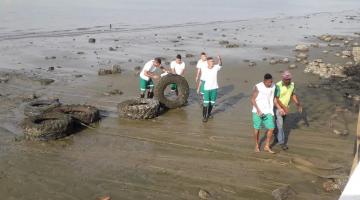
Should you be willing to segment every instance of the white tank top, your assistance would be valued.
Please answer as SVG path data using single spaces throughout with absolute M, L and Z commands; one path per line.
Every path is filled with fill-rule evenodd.
M 275 88 L 275 84 L 272 84 L 272 86 L 268 88 L 267 88 L 263 82 L 259 82 L 255 87 L 256 87 L 258 91 L 258 95 L 255 101 L 256 101 L 257 105 L 261 112 L 265 114 L 269 114 L 274 115 L 274 110 L 273 112 L 274 106 L 274 102 Z M 254 105 L 252 111 L 254 113 L 258 112 L 257 111 Z

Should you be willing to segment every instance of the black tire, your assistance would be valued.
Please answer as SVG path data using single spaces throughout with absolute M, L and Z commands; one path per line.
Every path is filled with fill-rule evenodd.
M 74 118 L 75 122 L 80 122 L 86 124 L 90 124 L 96 122 L 100 120 L 100 114 L 99 110 L 95 107 L 88 105 L 62 105 L 58 107 L 57 107 L 52 110 L 52 112 L 59 112 L 65 114 L 67 114 Z
M 159 100 L 160 103 L 166 107 L 171 109 L 180 107 L 185 105 L 189 96 L 189 87 L 188 83 L 185 78 L 179 75 L 172 74 L 168 74 L 160 79 L 158 83 L 155 87 L 155 92 L 154 90 L 155 98 Z M 176 99 L 172 100 L 166 98 L 164 92 L 167 87 L 168 86 L 173 83 L 177 84 L 178 95 Z
M 72 132 L 73 128 L 73 121 L 70 115 L 60 113 L 50 112 L 44 114 L 32 117 L 27 118 L 24 120 L 22 125 L 24 129 L 24 134 L 26 139 L 33 140 L 37 140 L 44 141 L 48 140 L 59 139 L 68 136 Z
M 152 99 L 136 98 L 138 99 L 130 99 L 118 104 L 118 108 L 119 116 L 120 118 L 139 119 L 151 119 L 157 117 L 159 113 L 159 109 L 160 105 L 159 101 Z
M 27 103 L 24 107 L 24 112 L 25 116 L 31 117 L 43 114 L 61 105 L 58 99 L 54 99 L 56 100 L 37 100 Z

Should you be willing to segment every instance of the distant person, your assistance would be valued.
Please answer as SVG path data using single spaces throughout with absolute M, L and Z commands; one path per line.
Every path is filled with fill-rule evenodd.
M 207 56 L 205 52 L 202 52 L 200 56 L 199 62 L 198 60 L 196 67 L 197 69 L 196 79 L 196 83 L 197 93 L 203 95 L 204 93 L 204 83 L 205 85 L 204 76 L 202 70 L 208 66 Z
M 260 152 L 259 140 L 259 136 L 262 125 L 267 129 L 267 135 L 264 150 L 270 153 L 276 153 L 271 150 L 270 146 L 270 142 L 272 137 L 275 126 L 274 119 L 274 104 L 278 109 L 280 113 L 285 113 L 282 109 L 278 104 L 274 97 L 275 95 L 275 84 L 273 84 L 272 75 L 267 73 L 264 77 L 263 81 L 255 85 L 252 96 L 251 100 L 253 107 L 252 111 L 253 125 L 255 132 L 254 131 L 255 139 L 255 152 Z
M 176 60 L 172 61 L 170 65 L 171 71 L 174 74 L 181 75 L 179 76 L 184 76 L 185 68 L 185 64 L 182 60 L 182 58 L 180 54 L 179 53 L 176 57 Z M 172 84 L 171 85 L 171 90 L 176 92 L 176 95 L 178 95 L 177 85 L 174 83 Z
M 202 68 L 203 81 L 205 81 L 204 85 L 203 104 L 203 122 L 207 122 L 209 117 L 211 116 L 211 112 L 213 107 L 215 104 L 217 97 L 217 91 L 219 87 L 218 85 L 217 78 L 218 71 L 222 68 L 222 63 L 221 58 L 222 57 L 218 56 L 218 63 L 216 66 L 212 57 L 207 57 L 207 67 Z
M 294 82 L 290 81 L 292 80 L 292 74 L 288 71 L 284 71 L 282 74 L 282 80 L 277 83 L 276 84 L 276 92 L 275 97 L 277 101 L 277 102 L 284 112 L 282 113 L 277 109 L 275 109 L 276 129 L 276 133 L 277 137 L 274 141 L 274 145 L 276 142 L 280 145 L 283 150 L 287 150 L 288 148 L 287 144 L 285 142 L 285 137 L 284 130 L 283 126 L 287 115 L 289 112 L 289 104 L 291 100 L 294 102 L 297 107 L 298 112 L 302 113 L 302 107 L 296 94 L 295 93 L 295 86 Z
M 153 90 L 154 86 L 153 79 L 159 79 L 159 76 L 154 73 L 157 70 L 155 69 L 160 69 L 165 72 L 166 72 L 165 68 L 161 66 L 161 59 L 159 58 L 154 58 L 154 59 L 147 62 L 144 66 L 140 74 L 140 89 L 141 91 L 140 98 L 145 98 L 145 94 L 147 90 L 147 98 L 153 98 L 154 95 Z

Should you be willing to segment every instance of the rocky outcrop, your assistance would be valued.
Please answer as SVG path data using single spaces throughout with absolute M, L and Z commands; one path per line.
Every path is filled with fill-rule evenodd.
M 322 59 L 316 59 L 308 64 L 305 68 L 304 72 L 307 73 L 311 73 L 316 74 L 323 78 L 328 78 L 335 77 L 344 78 L 346 77 L 346 73 L 345 75 L 344 71 L 347 67 L 337 64 L 324 63 Z

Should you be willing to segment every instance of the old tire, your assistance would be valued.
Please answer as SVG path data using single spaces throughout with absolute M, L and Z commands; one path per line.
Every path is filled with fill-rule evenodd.
M 155 93 L 155 98 L 158 99 L 161 104 L 168 108 L 177 108 L 182 106 L 185 105 L 189 96 L 189 87 L 188 83 L 185 78 L 179 75 L 169 74 L 160 79 L 158 83 L 155 88 L 154 95 Z M 164 92 L 167 87 L 168 86 L 174 82 L 177 86 L 178 92 L 178 96 L 173 100 L 166 98 Z
M 76 121 L 74 122 L 79 122 L 87 124 L 90 124 L 100 120 L 100 114 L 99 110 L 95 107 L 88 105 L 62 105 L 58 107 L 57 107 L 52 110 L 54 112 L 59 112 L 61 113 L 70 115 Z
M 149 119 L 157 117 L 158 115 L 160 105 L 159 101 L 152 99 L 147 99 L 140 98 L 136 99 L 130 99 L 118 104 L 118 108 L 119 116 L 120 118 L 139 119 Z
M 58 99 L 54 99 L 56 100 L 37 100 L 27 103 L 24 107 L 24 114 L 29 117 L 40 115 L 53 109 L 61 105 Z
M 24 133 L 26 138 L 32 140 L 39 140 L 43 141 L 62 138 L 69 135 L 73 129 L 73 121 L 70 115 L 60 113 L 50 112 L 44 114 L 32 117 L 27 118 L 24 120 L 22 125 L 24 129 Z

